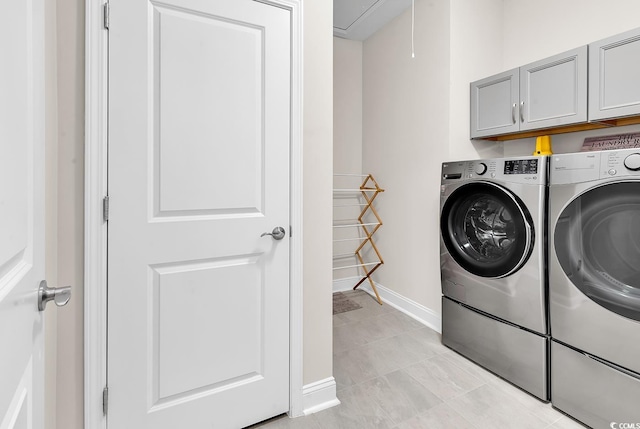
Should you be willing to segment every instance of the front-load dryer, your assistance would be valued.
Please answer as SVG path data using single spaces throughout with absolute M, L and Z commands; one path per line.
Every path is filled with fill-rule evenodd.
M 555 407 L 593 427 L 619 427 L 611 424 L 623 422 L 640 426 L 640 149 L 597 152 L 552 155 L 550 166 L 549 206 L 549 254 L 551 345 L 551 376 L 552 402 Z
M 548 325 L 546 301 L 545 238 L 546 234 L 545 221 L 548 163 L 546 157 L 519 157 L 442 163 L 440 233 L 442 300 L 442 341 L 447 346 L 543 400 L 548 401 Z

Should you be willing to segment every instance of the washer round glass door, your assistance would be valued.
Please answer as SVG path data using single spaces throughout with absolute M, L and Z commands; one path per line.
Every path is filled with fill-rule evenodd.
M 593 301 L 605 308 L 627 318 L 640 321 L 640 182 L 619 182 L 600 186 L 583 193 L 571 202 L 561 213 L 555 227 L 554 247 L 559 262 L 565 274 L 578 289 Z
M 453 259 L 465 270 L 479 276 L 491 278 L 500 278 L 514 273 L 524 265 L 531 254 L 534 241 L 534 230 L 530 214 L 516 195 L 501 186 L 488 182 L 473 182 L 457 188 L 448 198 L 443 206 L 441 217 L 441 232 L 444 243 Z

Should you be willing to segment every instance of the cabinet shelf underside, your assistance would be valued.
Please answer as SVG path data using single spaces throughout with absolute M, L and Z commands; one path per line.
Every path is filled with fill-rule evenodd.
M 640 116 L 628 117 L 580 124 L 576 124 L 545 129 L 531 130 L 520 132 L 495 136 L 480 137 L 475 140 L 503 141 L 512 140 L 535 137 L 543 135 L 550 135 L 567 133 L 622 126 L 640 124 Z

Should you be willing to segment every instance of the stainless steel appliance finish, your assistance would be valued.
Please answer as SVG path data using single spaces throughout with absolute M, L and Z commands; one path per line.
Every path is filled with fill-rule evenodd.
M 532 334 L 518 327 L 484 315 L 446 297 L 442 297 L 443 315 L 443 327 L 442 336 L 444 344 L 477 363 L 540 398 L 547 399 L 547 352 L 548 342 L 546 337 Z
M 621 150 L 555 155 L 551 157 L 549 197 L 549 259 L 550 293 L 549 297 L 551 332 L 554 342 L 552 349 L 552 402 L 556 407 L 593 427 L 600 427 L 611 422 L 630 421 L 640 423 L 640 304 L 640 149 Z M 594 404 L 595 397 L 611 402 L 610 406 Z
M 610 366 L 602 363 L 592 356 L 569 348 L 552 340 L 551 349 L 552 403 L 555 407 L 594 428 L 609 428 L 613 422 L 634 424 L 629 428 L 636 428 L 635 424 L 640 422 L 640 411 L 638 405 L 640 398 L 640 380 L 624 371 L 612 370 Z
M 542 399 L 547 400 L 547 367 L 548 323 L 546 315 L 545 220 L 547 158 L 534 156 L 443 163 L 441 181 L 441 213 L 440 218 L 441 278 L 443 295 L 452 301 L 443 306 L 443 343 Z M 462 303 L 463 307 L 454 307 L 452 303 Z M 499 352 L 510 348 L 515 348 L 507 353 Z

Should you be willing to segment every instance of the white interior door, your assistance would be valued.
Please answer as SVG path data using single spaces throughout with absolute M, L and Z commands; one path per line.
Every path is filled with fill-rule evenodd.
M 43 313 L 39 312 L 37 300 L 39 283 L 44 277 L 44 41 L 44 10 L 42 0 L 3 0 L 0 18 L 0 52 L 2 59 L 0 70 L 0 349 L 0 429 L 43 428 L 44 377 L 43 358 Z
M 109 180 L 110 214 L 108 228 L 108 368 L 109 408 L 107 420 L 110 429 L 239 428 L 287 411 L 289 407 L 289 177 L 290 119 L 290 11 L 249 0 L 172 0 L 160 2 L 145 0 L 110 0 L 109 57 Z M 279 240 L 262 234 L 283 226 L 285 237 Z

